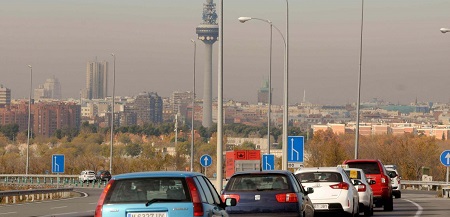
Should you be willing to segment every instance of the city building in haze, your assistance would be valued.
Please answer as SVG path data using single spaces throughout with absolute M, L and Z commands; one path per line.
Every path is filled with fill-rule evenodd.
M 8 105 L 10 105 L 11 101 L 11 90 L 7 88 L 0 84 L 0 107 L 4 107 Z
M 43 85 L 39 85 L 39 88 L 38 88 L 34 90 L 34 100 L 38 101 L 42 99 L 61 99 L 61 85 L 59 81 L 56 77 L 51 78 L 47 79 Z
M 262 86 L 258 91 L 257 99 L 258 104 L 268 104 L 269 90 L 269 83 L 268 81 L 264 81 Z
M 107 96 L 108 84 L 108 61 L 102 61 L 100 62 L 96 60 L 87 62 L 86 77 L 86 89 L 82 92 L 82 97 L 86 99 L 103 99 Z
M 137 115 L 137 121 L 138 125 L 142 125 L 148 123 L 162 123 L 163 119 L 163 102 L 161 97 L 157 93 L 153 92 L 147 93 L 149 92 L 143 92 L 138 95 L 135 100 L 133 106 L 132 104 L 132 108 Z

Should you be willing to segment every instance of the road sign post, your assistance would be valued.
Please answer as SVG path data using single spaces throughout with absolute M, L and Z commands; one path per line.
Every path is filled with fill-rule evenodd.
M 274 154 L 263 154 L 262 163 L 262 169 L 265 170 L 274 170 L 275 168 L 275 159 Z
M 444 151 L 443 151 L 440 157 L 440 160 L 443 165 L 447 167 L 446 176 L 446 183 L 448 186 L 449 182 L 449 175 L 450 159 L 450 150 L 446 150 Z
M 304 137 L 302 136 L 289 136 L 288 139 L 287 150 L 288 148 L 288 157 L 287 155 L 288 163 L 288 168 L 299 168 L 303 166 L 304 158 Z
M 206 154 L 205 154 L 201 156 L 200 159 L 200 163 L 205 169 L 205 177 L 206 175 L 206 168 L 210 166 L 211 166 L 212 162 L 212 157 L 210 155 Z

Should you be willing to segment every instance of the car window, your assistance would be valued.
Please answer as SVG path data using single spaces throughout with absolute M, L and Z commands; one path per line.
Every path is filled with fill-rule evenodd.
M 381 174 L 380 169 L 377 162 L 350 162 L 352 163 L 347 163 L 350 168 L 359 168 L 363 170 L 365 174 Z
M 115 180 L 105 199 L 105 203 L 116 203 L 139 202 L 143 202 L 148 201 L 154 199 L 167 199 L 183 201 L 191 201 L 186 183 L 184 178 L 176 178 L 164 177 L 162 178 L 139 178 L 133 179 Z
M 395 171 L 391 170 L 387 170 L 389 177 L 396 177 L 397 175 L 397 173 Z
M 203 178 L 207 184 L 216 204 L 220 204 L 221 202 L 220 196 L 218 194 L 215 188 L 209 180 L 205 177 L 203 177 Z
M 342 176 L 340 173 L 336 172 L 321 172 L 315 171 L 313 172 L 302 172 L 297 174 L 296 176 L 300 179 L 302 183 L 315 182 L 342 182 L 343 180 Z
M 251 174 L 241 174 L 243 175 L 238 175 L 230 177 L 229 183 L 226 188 L 227 191 L 244 191 L 269 190 L 292 189 L 288 184 L 287 177 L 281 174 L 263 174 L 259 175 Z
M 213 197 L 209 189 L 207 184 L 203 178 L 199 177 L 198 176 L 196 180 L 198 181 L 199 191 L 203 191 L 203 192 L 206 197 L 206 202 L 209 204 L 214 204 L 215 202 Z

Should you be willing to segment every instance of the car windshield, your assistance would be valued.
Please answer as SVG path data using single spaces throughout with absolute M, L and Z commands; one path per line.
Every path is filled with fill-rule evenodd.
M 105 203 L 116 203 L 139 202 L 145 203 L 149 201 L 191 201 L 184 178 L 172 178 L 164 177 L 162 178 L 142 178 L 118 180 L 115 180 L 105 199 Z
M 296 176 L 300 179 L 302 183 L 315 182 L 342 182 L 343 180 L 341 174 L 336 172 L 321 172 L 315 171 L 317 172 L 304 172 L 296 174 Z
M 283 190 L 290 189 L 287 181 L 287 177 L 281 174 L 242 174 L 244 175 L 239 175 L 231 177 L 226 187 L 225 191 L 266 191 Z
M 353 163 L 347 163 L 350 168 L 359 168 L 363 170 L 365 174 L 381 174 L 380 169 L 377 163 L 375 162 L 357 162 Z
M 397 175 L 397 173 L 395 171 L 391 170 L 387 170 L 389 176 L 392 177 L 396 177 Z

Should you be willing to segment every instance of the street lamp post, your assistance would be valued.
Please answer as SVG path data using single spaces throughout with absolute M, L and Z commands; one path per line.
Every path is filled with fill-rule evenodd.
M 111 127 L 110 150 L 110 162 L 109 169 L 111 174 L 113 174 L 112 168 L 113 156 L 113 149 L 114 131 L 114 114 L 115 96 L 115 67 L 116 57 L 114 53 L 111 53 L 111 56 L 112 54 L 114 60 L 113 63 L 113 84 L 112 97 L 111 122 Z
M 28 124 L 27 141 L 26 158 L 26 175 L 28 175 L 29 169 L 29 152 L 31 127 L 31 105 L 32 87 L 32 66 L 30 65 L 27 66 L 30 68 L 30 89 L 29 94 L 28 111 Z
M 449 180 L 449 168 L 447 165 L 446 170 L 446 182 L 448 186 Z M 445 34 L 445 33 L 450 32 L 450 29 L 448 28 L 441 28 L 440 31 Z
M 361 87 L 362 67 L 362 55 L 363 35 L 363 30 L 364 6 L 364 0 L 362 0 L 361 13 L 361 18 L 360 39 L 360 46 L 359 65 L 358 86 L 357 102 L 356 115 L 356 119 L 355 140 L 355 151 L 354 158 L 358 160 L 359 140 L 359 135 L 360 115 L 360 107 Z
M 268 113 L 268 134 L 267 132 L 268 138 L 268 151 L 270 155 L 270 116 L 271 104 L 272 98 L 271 100 L 272 91 L 271 84 L 272 58 L 272 31 L 274 27 L 277 31 L 278 31 L 282 38 L 285 46 L 285 52 L 287 49 L 287 44 L 285 39 L 283 35 L 279 29 L 269 20 L 265 19 L 250 17 L 239 17 L 238 19 L 241 23 L 245 23 L 245 22 L 253 19 L 262 21 L 268 23 L 270 26 L 270 56 L 269 85 L 269 97 L 268 108 L 269 106 Z M 285 53 L 285 61 L 287 57 L 287 53 Z M 283 126 L 283 133 L 285 129 Z M 286 70 L 286 64 L 285 66 L 285 72 Z M 288 155 L 284 155 L 282 156 L 287 156 Z
M 269 24 L 270 26 L 270 43 L 269 62 L 269 74 L 268 85 L 269 90 L 268 99 L 268 104 L 267 123 L 267 129 L 268 147 L 268 154 L 270 154 L 270 128 L 271 112 L 272 90 L 271 86 L 272 62 L 272 39 L 273 33 L 272 35 L 273 29 L 273 23 L 269 20 L 257 18 L 245 17 L 239 17 L 238 20 L 242 23 L 252 19 L 260 20 Z
M 191 38 L 191 43 L 192 41 L 194 46 L 193 61 L 193 88 L 192 105 L 192 109 L 191 132 L 191 141 L 190 160 L 190 171 L 193 172 L 194 146 L 194 135 L 195 137 L 194 128 L 194 124 L 195 104 L 195 94 L 196 68 L 196 41 L 192 39 Z

